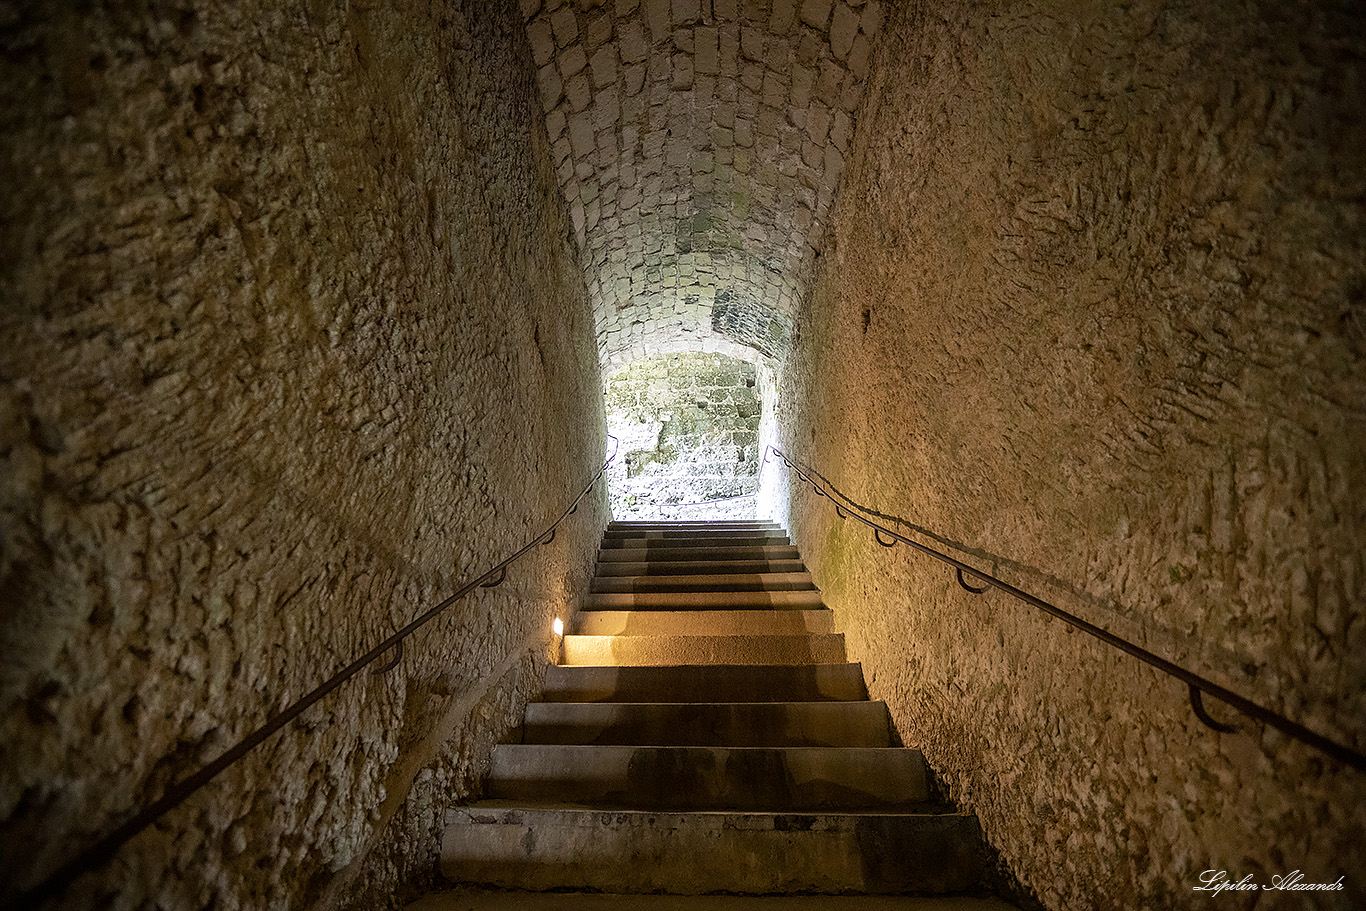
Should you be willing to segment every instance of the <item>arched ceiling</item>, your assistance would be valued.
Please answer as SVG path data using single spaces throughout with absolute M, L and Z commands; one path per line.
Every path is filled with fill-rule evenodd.
M 817 249 L 840 178 L 868 70 L 872 39 L 883 20 L 878 0 L 521 0 L 554 156 L 595 312 L 600 358 L 608 371 L 644 356 L 679 350 L 711 350 L 751 359 L 783 357 L 798 296 Z

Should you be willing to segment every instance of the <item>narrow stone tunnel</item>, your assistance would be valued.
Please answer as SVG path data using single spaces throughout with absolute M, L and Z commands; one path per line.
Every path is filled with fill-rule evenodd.
M 22 0 L 0 7 L 3 186 L 0 217 L 0 901 L 8 903 L 348 663 L 539 535 L 593 479 L 608 448 L 608 379 L 658 359 L 733 358 L 753 372 L 766 424 L 752 445 L 774 444 L 895 527 L 1359 752 L 1366 748 L 1366 20 L 1359 3 L 781 0 L 454 0 L 424 4 L 216 2 L 46 4 Z M 972 596 L 942 567 L 902 546 L 886 550 L 761 451 L 748 484 L 759 514 L 789 527 L 875 697 L 887 701 L 898 737 L 921 748 L 947 794 L 978 819 L 1020 901 L 1052 909 L 1199 907 L 1239 898 L 1196 891 L 1206 870 L 1267 885 L 1296 871 L 1335 892 L 1260 892 L 1240 908 L 1366 907 L 1366 774 L 1209 699 L 1206 707 L 1236 733 L 1201 726 L 1180 683 L 999 593 Z M 556 655 L 551 623 L 581 606 L 612 505 L 599 483 L 542 547 L 409 638 L 391 671 L 359 673 L 63 891 L 53 908 L 395 908 L 433 886 L 443 810 L 479 791 L 493 747 L 518 720 Z

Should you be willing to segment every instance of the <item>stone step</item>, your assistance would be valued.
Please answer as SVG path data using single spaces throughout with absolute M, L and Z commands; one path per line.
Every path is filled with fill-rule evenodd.
M 705 812 L 680 814 L 654 811 L 599 811 L 579 808 L 482 803 L 448 810 L 439 863 L 441 873 L 451 881 L 531 890 L 588 889 L 609 893 L 669 893 L 679 895 L 719 892 L 749 895 L 807 893 L 955 893 L 978 887 L 984 868 L 980 832 L 974 817 L 962 814 Z
M 600 547 L 605 550 L 629 548 L 645 548 L 666 547 L 670 548 L 727 547 L 790 545 L 790 540 L 784 531 L 757 531 L 753 532 L 730 532 L 715 535 L 677 534 L 662 532 L 630 533 L 620 535 L 606 534 Z
M 799 609 L 766 610 L 756 608 L 739 610 L 663 611 L 582 611 L 571 624 L 572 634 L 588 636 L 634 635 L 770 635 L 827 634 L 833 632 L 833 612 L 828 609 L 803 610 Z
M 596 592 L 589 595 L 585 606 L 587 610 L 656 609 L 736 609 L 748 607 L 775 608 L 824 608 L 821 592 L 814 590 L 803 591 L 718 591 L 696 592 L 692 591 L 664 592 Z
M 692 665 L 818 665 L 844 662 L 846 657 L 843 634 L 753 635 L 568 635 L 563 636 L 564 664 L 582 666 L 669 666 Z
M 890 747 L 890 723 L 884 702 L 861 701 L 855 702 L 714 703 L 529 703 L 518 737 L 521 743 L 566 744 L 609 744 L 723 746 L 821 746 Z
M 729 541 L 744 544 L 791 543 L 787 532 L 781 529 L 763 530 L 735 530 L 706 534 L 694 532 L 648 531 L 606 532 L 603 539 L 603 547 L 630 546 L 615 542 L 644 542 L 637 546 L 714 546 Z
M 596 577 L 648 575 L 682 575 L 756 573 L 796 573 L 807 572 L 801 559 L 779 560 L 760 560 L 727 561 L 713 560 L 643 561 L 607 561 L 599 563 Z
M 760 591 L 815 590 L 809 571 L 784 573 L 734 573 L 674 574 L 627 576 L 610 575 L 593 578 L 591 592 L 719 591 Z
M 706 560 L 711 561 L 760 560 L 800 560 L 800 555 L 795 545 L 770 544 L 762 545 L 679 547 L 674 546 L 601 548 L 598 555 L 599 563 L 610 562 L 665 562 Z
M 868 699 L 860 663 L 838 663 L 822 665 L 735 666 L 731 665 L 611 667 L 553 665 L 547 668 L 541 700 L 549 702 L 615 702 L 650 703 L 673 702 L 690 703 L 710 701 L 735 702 L 839 701 Z
M 734 531 L 744 534 L 778 531 L 785 533 L 786 529 L 777 522 L 746 522 L 737 519 L 736 522 L 610 522 L 603 534 L 631 534 L 641 530 L 651 534 L 728 534 Z
M 424 895 L 404 907 L 404 911 L 1020 911 L 998 899 L 961 895 L 870 894 L 739 894 L 734 892 L 693 895 L 673 895 L 653 893 L 623 894 L 591 890 L 556 890 L 537 892 L 472 884 L 447 887 Z
M 607 531 L 654 530 L 685 530 L 707 532 L 722 530 L 781 530 L 782 526 L 777 522 L 765 520 L 730 520 L 718 522 L 690 521 L 611 520 L 607 527 Z
M 485 792 L 489 798 L 576 804 L 602 808 L 656 809 L 677 811 L 724 809 L 732 810 L 799 811 L 918 808 L 929 799 L 925 761 L 919 751 L 900 748 L 758 747 L 501 744 L 495 747 Z

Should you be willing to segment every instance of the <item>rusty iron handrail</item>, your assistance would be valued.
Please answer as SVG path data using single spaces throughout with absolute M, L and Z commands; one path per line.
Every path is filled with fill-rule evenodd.
M 1221 733 L 1234 733 L 1238 728 L 1217 721 L 1204 709 L 1203 696 L 1208 694 L 1253 719 L 1268 725 L 1324 753 L 1357 771 L 1366 771 L 1366 754 L 1323 736 L 1214 682 L 983 571 L 914 540 L 865 516 L 869 512 L 835 487 L 824 475 L 796 462 L 776 447 L 770 446 L 765 449 L 764 462 L 769 462 L 769 452 L 776 453 L 789 468 L 819 496 L 830 499 L 840 519 L 851 518 L 871 528 L 878 543 L 888 548 L 903 543 L 954 568 L 958 584 L 968 592 L 980 594 L 996 588 L 1124 652 L 1186 684 L 1192 711 L 1201 723 Z M 973 586 L 965 578 L 965 574 L 982 584 Z
M 547 528 L 520 549 L 414 619 L 311 691 L 271 718 L 213 761 L 168 788 L 161 797 L 56 870 L 36 886 L 18 896 L 16 907 L 37 907 L 57 896 L 80 877 L 96 869 L 112 858 L 117 850 L 316 703 L 391 650 L 394 656 L 373 673 L 383 673 L 393 669 L 402 658 L 404 640 L 455 603 L 478 588 L 494 588 L 505 580 L 508 567 L 539 545 L 547 545 L 554 540 L 557 528 L 569 516 L 576 513 L 582 500 L 598 482 L 616 457 L 620 440 L 608 433 L 614 444 L 612 453 L 567 509 Z

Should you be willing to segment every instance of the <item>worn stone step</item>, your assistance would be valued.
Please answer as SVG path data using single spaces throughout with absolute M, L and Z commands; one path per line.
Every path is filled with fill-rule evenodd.
M 787 534 L 781 531 L 756 531 L 752 532 L 731 532 L 713 535 L 681 534 L 661 532 L 632 533 L 619 535 L 610 533 L 605 535 L 601 546 L 602 550 L 640 548 L 680 548 L 766 546 L 791 544 Z
M 787 664 L 804 665 L 841 663 L 846 659 L 843 634 L 765 635 L 564 635 L 562 645 L 565 665 L 627 666 L 730 665 L 757 664 L 770 665 Z
M 569 803 L 596 807 L 672 810 L 724 809 L 782 811 L 913 808 L 928 800 L 926 766 L 920 751 L 900 748 L 758 747 L 501 744 L 495 747 L 485 792 L 489 798 Z
M 835 701 L 868 699 L 860 663 L 838 663 L 822 665 L 731 666 L 727 665 L 614 667 L 610 666 L 549 666 L 543 683 L 542 700 L 561 702 L 675 702 L 690 703 L 710 701 L 741 702 Z
M 1016 907 L 995 898 L 964 895 L 888 894 L 741 894 L 733 892 L 692 895 L 651 893 L 623 894 L 588 889 L 571 891 L 561 889 L 537 892 L 466 883 L 427 893 L 404 907 L 404 911 L 1019 911 Z
M 607 531 L 654 530 L 685 530 L 703 532 L 730 530 L 779 530 L 783 527 L 777 522 L 766 520 L 731 520 L 715 522 L 693 521 L 612 520 L 607 527 Z
M 801 591 L 715 591 L 697 592 L 693 591 L 637 592 L 596 592 L 589 595 L 585 606 L 587 610 L 654 609 L 738 609 L 748 607 L 775 608 L 819 608 L 824 606 L 821 593 L 816 590 Z
M 620 576 L 699 575 L 704 574 L 795 573 L 806 573 L 806 567 L 800 559 L 763 560 L 713 560 L 643 561 L 607 561 L 599 563 L 596 571 L 597 577 Z
M 655 811 L 602 811 L 558 806 L 514 806 L 493 802 L 453 808 L 446 813 L 439 868 L 447 880 L 529 890 L 590 889 L 610 893 L 660 893 L 690 895 L 717 892 L 751 895 L 804 893 L 937 894 L 961 892 L 978 886 L 984 870 L 980 831 L 973 816 L 951 813 L 779 813 L 747 812 L 663 813 Z
M 641 537 L 648 539 L 678 539 L 770 536 L 785 536 L 788 530 L 776 525 L 752 526 L 731 525 L 727 526 L 685 526 L 650 525 L 624 527 L 610 526 L 603 532 L 606 538 L 618 538 Z
M 891 745 L 888 713 L 883 702 L 861 701 L 857 702 L 686 703 L 532 703 L 527 706 L 524 722 L 517 735 L 521 743 L 730 746 L 822 746 L 887 747 Z
M 612 562 L 647 562 L 651 563 L 706 560 L 711 561 L 800 559 L 798 548 L 789 544 L 768 544 L 764 545 L 700 546 L 688 547 L 659 546 L 655 547 L 605 547 L 600 549 L 598 556 L 599 563 Z
M 828 609 L 790 609 L 768 610 L 754 608 L 740 610 L 606 611 L 583 611 L 578 614 L 572 624 L 572 634 L 590 636 L 633 635 L 796 635 L 805 633 L 826 634 L 833 632 L 833 612 Z
M 630 533 L 602 535 L 602 547 L 607 548 L 629 548 L 633 546 L 640 548 L 718 548 L 722 546 L 743 545 L 792 544 L 786 530 L 771 531 L 728 531 L 724 534 L 685 534 L 666 531 L 634 531 Z
M 592 580 L 591 592 L 717 591 L 760 591 L 815 590 L 810 573 L 802 571 L 786 573 L 740 573 L 674 574 L 627 576 L 598 576 Z
M 898 894 L 743 894 L 732 892 L 695 895 L 650 893 L 622 894 L 588 889 L 567 891 L 562 889 L 538 892 L 468 883 L 449 886 L 426 894 L 404 907 L 404 911 L 1020 911 L 1017 907 L 995 898 L 970 895 Z

